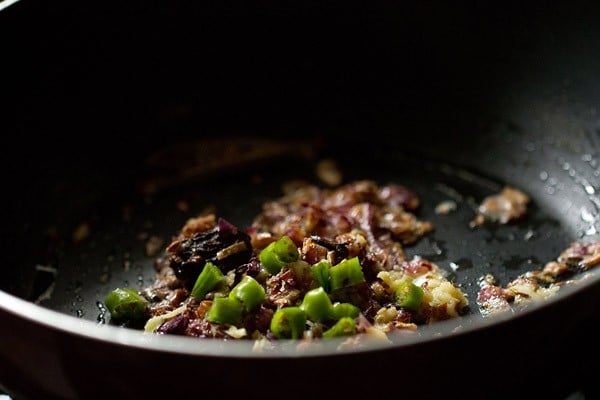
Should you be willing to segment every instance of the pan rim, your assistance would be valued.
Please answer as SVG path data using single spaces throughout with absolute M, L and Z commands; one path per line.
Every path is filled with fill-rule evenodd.
M 0 290 L 0 310 L 26 320 L 33 324 L 50 330 L 64 333 L 87 340 L 103 342 L 108 345 L 117 345 L 144 351 L 202 357 L 262 358 L 329 357 L 341 356 L 358 353 L 382 351 L 396 349 L 410 348 L 481 331 L 495 328 L 527 317 L 553 305 L 586 291 L 591 290 L 600 283 L 600 274 L 591 271 L 588 278 L 575 284 L 565 286 L 555 295 L 543 301 L 535 302 L 521 310 L 485 318 L 479 314 L 442 321 L 419 327 L 417 334 L 394 341 L 373 340 L 360 346 L 340 349 L 338 346 L 345 340 L 341 338 L 313 341 L 318 346 L 297 348 L 298 341 L 288 340 L 278 341 L 273 348 L 263 351 L 254 349 L 255 340 L 242 340 L 224 341 L 216 339 L 199 339 L 169 335 L 147 334 L 138 330 L 97 323 L 49 309 Z

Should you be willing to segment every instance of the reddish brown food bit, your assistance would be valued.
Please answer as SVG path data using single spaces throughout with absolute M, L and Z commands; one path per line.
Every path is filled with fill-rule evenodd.
M 380 267 L 386 270 L 390 270 L 396 266 L 401 265 L 405 260 L 405 255 L 401 244 L 393 240 L 389 234 L 386 234 L 378 237 L 376 241 L 370 245 L 370 249 L 365 255 L 364 259 L 361 259 L 361 264 L 365 269 L 369 267 L 373 269 L 373 272 L 377 273 Z
M 500 287 L 492 285 L 484 285 L 480 290 L 478 294 L 477 301 L 481 311 L 484 316 L 502 313 L 504 312 L 511 311 L 508 295 L 504 289 Z
M 209 215 L 192 218 L 188 220 L 181 230 L 182 235 L 185 237 L 190 237 L 198 233 L 205 232 L 215 227 L 216 223 L 214 214 L 209 214 Z
M 189 296 L 189 292 L 187 290 L 180 288 L 178 288 L 171 292 L 166 298 L 169 302 L 171 306 L 171 307 L 176 308 L 184 302 L 187 298 Z
M 380 223 L 378 227 L 386 229 L 398 240 L 404 244 L 412 244 L 428 233 L 433 231 L 433 223 L 420 221 L 412 214 L 401 212 L 396 209 L 384 208 L 379 211 L 380 214 L 376 217 Z
M 451 318 L 448 312 L 448 303 L 443 303 L 433 307 L 427 308 L 424 318 L 428 324 L 439 321 L 443 321 Z
M 570 272 L 571 268 L 566 264 L 555 261 L 551 261 L 546 264 L 543 269 L 543 273 L 552 275 L 557 277 L 569 272 Z
M 302 230 L 305 232 L 314 232 L 322 222 L 326 215 L 325 211 L 319 206 L 314 204 L 307 205 L 305 214 L 302 220 Z
M 600 240 L 596 240 L 592 241 L 588 241 L 574 242 L 560 254 L 557 260 L 561 262 L 581 268 L 585 270 L 600 264 Z
M 249 261 L 249 262 L 241 265 L 236 269 L 236 273 L 240 276 L 245 274 L 249 276 L 254 277 L 258 276 L 261 270 L 260 260 L 254 255 Z
M 161 334 L 166 334 L 185 335 L 189 322 L 188 316 L 184 314 L 179 314 L 173 318 L 164 322 L 156 331 L 156 333 Z
M 274 310 L 261 305 L 258 310 L 247 318 L 245 322 L 245 326 L 249 333 L 256 331 L 264 334 L 268 331 L 274 312 Z
M 504 224 L 523 218 L 526 214 L 527 210 L 527 206 L 530 201 L 529 196 L 519 190 L 506 185 L 500 193 L 486 197 L 478 208 L 478 214 L 471 224 L 473 226 L 477 226 L 482 224 L 486 221 Z
M 416 325 L 412 322 L 414 317 L 412 312 L 402 308 L 398 310 L 398 311 L 394 319 L 394 324 L 395 328 L 399 329 L 403 329 L 408 328 L 412 329 L 413 327 L 416 328 Z
M 210 230 L 198 233 L 184 239 L 174 248 L 176 252 L 171 255 L 169 262 L 177 277 L 190 289 L 207 262 L 214 264 L 224 273 L 228 272 L 249 261 L 253 253 L 250 236 L 222 218 L 219 218 L 217 224 Z
M 256 231 L 270 232 L 276 236 L 295 232 L 302 236 L 317 235 L 331 238 L 358 228 L 367 233 L 370 243 L 375 240 L 374 232 L 385 231 L 389 232 L 404 243 L 411 243 L 432 230 L 431 223 L 418 221 L 415 216 L 405 211 L 404 205 L 410 209 L 418 205 L 416 198 L 406 190 L 394 185 L 387 186 L 382 192 L 374 182 L 365 180 L 346 185 L 334 190 L 319 190 L 312 186 L 302 187 L 289 193 L 277 202 L 266 203 L 261 214 L 256 218 L 252 224 Z
M 420 257 L 414 257 L 412 260 L 403 262 L 401 265 L 402 270 L 403 270 L 410 275 L 415 276 L 426 274 L 428 272 L 432 271 L 433 267 L 430 261 Z
M 478 294 L 477 302 L 482 304 L 487 302 L 491 299 L 499 298 L 506 299 L 507 297 L 504 289 L 498 286 L 487 285 L 487 286 L 482 287 Z
M 322 260 L 327 259 L 327 255 L 329 251 L 327 248 L 319 244 L 311 237 L 304 238 L 303 244 L 301 250 L 301 258 L 308 263 L 312 265 Z
M 405 187 L 400 185 L 390 184 L 382 187 L 379 194 L 381 199 L 385 202 L 402 206 L 405 210 L 410 211 L 414 211 L 419 207 L 420 203 L 417 197 L 414 192 Z
M 368 244 L 363 235 L 359 232 L 354 231 L 356 232 L 344 233 L 335 237 L 336 246 L 335 247 L 335 251 L 338 257 L 343 258 L 349 258 L 358 257 L 361 259 L 363 259 L 367 252 L 367 246 Z
M 356 317 L 356 326 L 357 332 L 364 333 L 366 332 L 373 327 L 373 325 L 365 316 L 361 314 L 357 319 Z
M 196 316 L 201 319 L 205 318 L 206 314 L 212 305 L 212 300 L 204 300 L 199 303 L 197 308 L 196 309 Z
M 375 182 L 363 180 L 339 188 L 333 191 L 324 191 L 323 204 L 325 209 L 335 208 L 363 203 L 379 203 L 378 188 Z
M 228 336 L 224 332 L 227 328 L 222 325 L 210 323 L 207 319 L 194 319 L 189 322 L 186 331 L 186 336 L 192 336 L 202 338 L 224 338 Z
M 279 273 L 269 278 L 266 285 L 266 292 L 268 301 L 278 307 L 290 306 L 295 304 L 300 299 L 301 293 L 299 289 L 299 283 L 292 269 L 288 268 L 283 268 Z
M 263 249 L 268 246 L 272 242 L 274 242 L 277 238 L 272 233 L 268 232 L 260 232 L 257 226 L 252 226 L 247 229 L 247 233 L 251 236 L 251 243 L 252 247 L 259 250 Z

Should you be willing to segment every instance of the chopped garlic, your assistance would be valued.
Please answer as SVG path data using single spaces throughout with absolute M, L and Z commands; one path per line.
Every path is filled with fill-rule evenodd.
M 465 307 L 468 303 L 465 294 L 457 287 L 449 281 L 444 281 L 434 288 L 431 291 L 433 298 L 429 304 L 433 307 L 438 307 L 444 304 L 447 305 L 446 311 L 450 317 L 459 317 L 459 311 Z
M 522 304 L 533 301 L 537 301 L 544 300 L 554 295 L 559 290 L 559 286 L 553 285 L 547 288 L 541 287 L 536 284 L 530 283 L 521 283 L 510 287 L 507 289 L 510 293 L 514 295 L 514 304 Z
M 247 332 L 245 328 L 238 328 L 234 326 L 231 326 L 224 332 L 228 335 L 236 339 L 240 339 L 246 336 L 247 336 Z

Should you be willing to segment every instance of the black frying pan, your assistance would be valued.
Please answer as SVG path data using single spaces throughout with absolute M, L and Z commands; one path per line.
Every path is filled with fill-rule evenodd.
M 573 393 L 598 393 L 583 364 L 592 357 L 580 347 L 598 347 L 588 329 L 597 317 L 598 280 L 596 276 L 538 308 L 492 323 L 480 319 L 476 306 L 477 279 L 488 270 L 504 283 L 551 260 L 574 240 L 597 238 L 600 180 L 597 106 L 600 83 L 595 74 L 600 63 L 594 7 L 584 3 L 544 8 L 505 5 L 496 10 L 428 4 L 385 6 L 368 16 L 355 9 L 286 10 L 273 6 L 240 9 L 233 5 L 210 7 L 175 4 L 169 10 L 138 6 L 119 11 L 55 8 L 29 3 L 13 5 L 0 16 L 14 35 L 25 29 L 17 22 L 40 10 L 52 16 L 39 29 L 49 34 L 23 40 L 32 51 L 11 50 L 36 79 L 14 79 L 7 90 L 17 101 L 7 121 L 15 144 L 5 158 L 7 190 L 3 234 L 5 274 L 2 279 L 0 383 L 16 398 L 88 398 L 100 395 L 178 395 L 194 390 L 190 371 L 229 388 L 232 394 L 261 397 L 256 380 L 269 375 L 271 391 L 286 391 L 290 376 L 310 374 L 312 382 L 299 386 L 296 392 L 307 395 L 332 381 L 348 379 L 347 364 L 360 371 L 359 385 L 339 384 L 339 394 L 367 396 L 383 377 L 410 382 L 397 388 L 409 394 L 503 397 L 516 390 L 561 399 Z M 153 235 L 167 242 L 189 217 L 210 208 L 240 226 L 248 226 L 263 201 L 280 196 L 283 181 L 300 178 L 322 185 L 314 169 L 324 158 L 336 160 L 347 183 L 358 178 L 401 183 L 415 190 L 421 201 L 418 217 L 434 222 L 435 232 L 405 251 L 410 255 L 421 255 L 439 264 L 470 296 L 472 311 L 463 319 L 430 327 L 418 338 L 341 354 L 327 345 L 305 356 L 288 349 L 266 358 L 237 343 L 195 343 L 144 337 L 129 328 L 113 326 L 101 301 L 114 286 L 145 286 L 154 279 L 153 258 L 146 253 L 146 241 Z M 476 203 L 508 183 L 524 190 L 534 199 L 526 218 L 513 225 L 470 229 Z M 434 206 L 447 199 L 458 200 L 457 212 L 437 215 Z M 450 371 L 442 376 L 426 377 L 429 369 Z M 170 383 L 147 386 L 146 380 Z M 563 379 L 547 379 L 558 371 Z

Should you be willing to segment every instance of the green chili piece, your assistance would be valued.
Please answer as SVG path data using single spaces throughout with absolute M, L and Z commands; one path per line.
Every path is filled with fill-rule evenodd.
M 130 320 L 141 319 L 147 315 L 146 307 L 147 305 L 147 300 L 138 293 L 137 290 L 129 288 L 117 288 L 110 292 L 106 297 L 104 301 L 105 304 L 112 317 L 116 320 Z
M 360 309 L 354 305 L 350 303 L 335 303 L 332 307 L 332 313 L 334 320 L 338 320 L 345 317 L 355 318 L 359 316 L 360 312 Z
M 215 287 L 221 282 L 225 280 L 224 276 L 219 268 L 210 262 L 207 262 L 204 267 L 202 271 L 199 275 L 192 289 L 191 294 L 193 297 L 199 300 L 203 300 L 207 293 Z
M 272 242 L 259 253 L 259 259 L 261 263 L 267 271 L 271 274 L 275 274 L 279 272 L 286 264 L 286 263 L 280 260 L 274 252 L 275 242 Z
M 299 257 L 298 248 L 289 236 L 283 236 L 275 242 L 274 251 L 277 255 L 280 260 L 286 263 L 290 263 L 298 260 Z
M 207 321 L 239 326 L 242 321 L 242 315 L 243 307 L 241 303 L 235 299 L 232 299 L 228 297 L 219 297 L 214 299 L 210 308 L 206 314 Z
M 330 277 L 331 291 L 351 286 L 364 282 L 365 278 L 357 256 L 352 258 L 344 260 L 329 269 Z
M 311 272 L 313 276 L 322 288 L 323 287 L 326 292 L 330 292 L 329 275 L 329 271 L 332 265 L 326 260 L 322 260 L 317 263 L 311 266 Z
M 422 288 L 418 286 L 411 282 L 408 281 L 403 283 L 396 289 L 395 294 L 396 299 L 395 301 L 398 306 L 414 310 L 418 308 L 422 301 L 424 293 Z
M 281 238 L 271 243 L 259 253 L 259 260 L 268 272 L 272 274 L 276 274 L 287 264 L 298 260 L 299 256 L 298 249 L 292 240 L 287 236 L 282 236 Z
M 356 324 L 353 318 L 347 317 L 343 317 L 330 328 L 323 333 L 323 338 L 331 338 L 335 337 L 353 335 L 356 331 Z
M 246 275 L 242 279 L 230 292 L 229 297 L 238 301 L 243 304 L 245 311 L 251 311 L 253 310 L 264 301 L 266 295 L 263 286 L 250 276 Z
M 306 314 L 308 319 L 316 322 L 320 322 L 334 318 L 333 317 L 333 307 L 330 299 L 323 287 L 318 287 L 307 292 L 304 297 L 300 307 Z
M 270 330 L 278 339 L 298 339 L 302 338 L 306 323 L 306 316 L 304 311 L 299 307 L 286 307 L 276 310 L 270 324 Z

